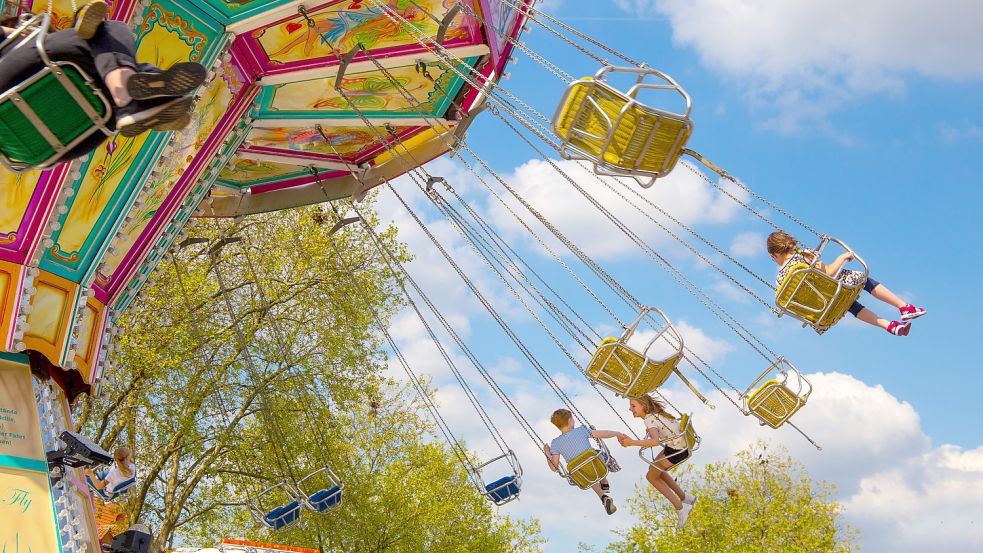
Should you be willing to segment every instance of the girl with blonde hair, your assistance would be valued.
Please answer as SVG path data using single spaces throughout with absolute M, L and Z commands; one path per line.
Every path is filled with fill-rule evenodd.
M 649 483 L 671 502 L 677 513 L 677 528 L 682 529 L 695 503 L 695 498 L 686 494 L 667 470 L 689 458 L 690 452 L 678 420 L 667 411 L 662 403 L 648 394 L 629 399 L 629 409 L 634 417 L 643 419 L 646 429 L 646 439 L 635 440 L 625 436 L 619 437 L 619 443 L 624 447 L 636 446 L 643 447 L 654 447 L 662 445 L 663 449 L 655 459 L 655 466 L 650 466 L 645 476 Z
M 136 469 L 132 459 L 132 454 L 129 448 L 119 447 L 114 450 L 114 463 L 108 471 L 98 475 L 89 469 L 85 470 L 89 486 L 108 498 L 123 492 L 135 483 Z

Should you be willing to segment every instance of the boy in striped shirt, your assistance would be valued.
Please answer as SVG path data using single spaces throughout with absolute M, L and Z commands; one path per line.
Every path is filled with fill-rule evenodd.
M 549 444 L 544 446 L 544 452 L 551 470 L 558 472 L 560 457 L 568 466 L 571 460 L 592 449 L 590 438 L 602 439 L 607 438 L 618 438 L 625 435 L 619 432 L 608 430 L 595 430 L 582 426 L 576 427 L 572 413 L 566 409 L 558 409 L 551 415 L 551 421 L 562 433 Z M 592 488 L 599 497 L 608 515 L 612 515 L 617 509 L 612 498 L 606 493 L 610 491 L 610 485 L 606 477 L 598 482 L 593 484 Z M 613 471 L 621 470 L 613 458 L 600 451 L 600 459 Z

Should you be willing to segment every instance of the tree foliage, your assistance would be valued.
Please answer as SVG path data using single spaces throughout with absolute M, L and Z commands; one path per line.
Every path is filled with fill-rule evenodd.
M 834 488 L 829 483 L 812 481 L 803 466 L 791 458 L 786 451 L 773 449 L 762 441 L 737 454 L 733 461 L 712 463 L 697 471 L 687 466 L 679 477 L 684 490 L 695 495 L 697 502 L 683 531 L 676 531 L 677 516 L 671 504 L 649 485 L 642 489 L 629 502 L 640 522 L 619 533 L 620 539 L 606 549 L 611 552 L 626 553 L 654 552 L 665 553 L 737 551 L 746 552 L 821 552 L 838 553 L 852 551 L 858 534 L 840 521 L 841 505 L 832 499 Z
M 497 517 L 468 482 L 466 473 L 449 448 L 430 439 L 432 427 L 397 384 L 380 376 L 387 364 L 375 315 L 385 323 L 401 304 L 396 277 L 389 271 L 372 238 L 360 224 L 330 234 L 336 216 L 314 208 L 228 221 L 199 222 L 172 258 L 163 261 L 155 282 L 149 284 L 122 320 L 121 348 L 101 395 L 78 409 L 80 428 L 108 449 L 125 444 L 134 450 L 140 478 L 127 506 L 131 519 L 149 523 L 159 547 L 212 544 L 219 537 L 247 537 L 340 551 L 472 551 L 535 549 L 537 524 Z M 329 515 L 305 514 L 299 527 L 272 536 L 252 523 L 242 503 L 277 481 L 294 481 L 329 462 L 345 483 L 345 507 Z M 379 241 L 403 260 L 407 257 L 392 228 L 379 231 Z M 360 207 L 369 225 L 379 225 L 369 208 Z

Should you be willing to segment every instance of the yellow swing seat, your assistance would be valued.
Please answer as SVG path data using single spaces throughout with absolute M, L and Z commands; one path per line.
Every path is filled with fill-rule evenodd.
M 601 385 L 624 397 L 638 397 L 660 387 L 677 368 L 683 354 L 684 345 L 682 337 L 663 312 L 656 307 L 647 307 L 642 309 L 638 317 L 619 339 L 608 337 L 602 341 L 588 363 L 586 371 L 588 379 L 593 383 Z M 650 312 L 656 312 L 664 322 L 662 329 L 651 338 L 642 352 L 627 345 L 642 320 Z M 672 353 L 659 359 L 650 359 L 648 352 L 659 338 L 664 338 L 674 348 Z
M 674 470 L 692 458 L 693 453 L 699 449 L 701 443 L 701 439 L 695 430 L 692 424 L 692 414 L 682 414 L 680 418 L 680 433 L 661 442 L 658 449 L 652 446 L 640 448 L 638 453 L 640 458 L 651 466 L 659 470 L 664 470 L 658 466 L 657 460 L 662 448 L 669 442 L 681 436 L 685 439 L 689 456 L 669 469 L 670 471 Z
M 693 129 L 693 124 L 689 117 L 691 106 L 689 95 L 668 76 L 654 69 L 605 66 L 593 77 L 588 77 L 575 81 L 568 86 L 552 121 L 553 130 L 561 140 L 561 154 L 568 159 L 586 159 L 593 162 L 595 171 L 600 175 L 633 177 L 644 187 L 650 187 L 656 179 L 670 173 L 684 149 Z M 678 93 L 685 99 L 685 110 L 682 114 L 653 108 L 638 101 L 638 93 L 645 89 L 670 90 Z M 604 81 L 607 73 L 627 72 L 637 74 L 636 83 L 626 95 Z M 659 82 L 645 82 L 645 78 L 651 76 L 658 78 Z
M 597 451 L 591 449 L 582 453 L 570 461 L 567 465 L 566 477 L 580 488 L 586 490 L 607 476 L 608 472 L 608 468 Z
M 822 334 L 842 318 L 863 290 L 869 272 L 866 263 L 842 242 L 834 238 L 823 237 L 819 247 L 816 251 L 816 260 L 812 264 L 798 263 L 791 268 L 776 292 L 776 305 L 780 309 L 779 316 L 787 314 L 796 319 L 802 321 L 804 326 L 811 326 L 817 333 Z M 827 274 L 816 266 L 823 250 L 829 242 L 834 242 L 848 252 L 854 253 L 855 260 L 863 266 L 863 279 L 856 284 L 851 285 L 841 282 L 838 275 L 834 277 Z
M 806 404 L 813 388 L 811 384 L 789 361 L 780 358 L 768 368 L 762 374 L 742 395 L 744 405 L 742 409 L 746 415 L 754 415 L 761 423 L 777 429 Z M 777 376 L 763 382 L 763 380 L 777 369 Z
M 15 48 L 27 47 L 32 40 L 45 66 L 42 70 L 16 86 L 0 93 L 0 164 L 12 172 L 19 173 L 37 169 L 45 169 L 57 164 L 67 152 L 95 133 L 100 131 L 108 136 L 114 133 L 106 127 L 112 116 L 111 104 L 94 80 L 77 65 L 69 62 L 54 62 L 47 56 L 44 45 L 49 21 L 49 14 L 39 14 L 26 21 L 0 44 L 2 48 L 24 34 Z

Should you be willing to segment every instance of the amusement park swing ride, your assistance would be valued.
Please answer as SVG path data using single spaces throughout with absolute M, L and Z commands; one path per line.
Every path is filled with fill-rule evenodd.
M 470 382 L 475 374 L 457 361 L 462 355 L 538 450 L 546 443 L 469 342 L 461 336 L 398 256 L 381 241 L 357 203 L 372 188 L 394 197 L 521 355 L 581 424 L 591 424 L 504 314 L 412 209 L 406 195 L 421 193 L 608 406 L 612 395 L 631 398 L 660 391 L 670 379 L 678 380 L 709 408 L 714 407 L 691 380 L 697 374 L 744 415 L 772 428 L 795 425 L 789 420 L 808 402 L 813 386 L 795 367 L 591 194 L 591 188 L 609 190 L 773 315 L 793 317 L 821 334 L 842 318 L 864 286 L 821 271 L 817 260 L 828 247 L 854 253 L 840 240 L 821 234 L 687 146 L 694 133 L 689 94 L 674 79 L 577 31 L 526 0 L 201 0 L 113 0 L 108 15 L 134 29 L 138 56 L 165 66 L 188 60 L 208 67 L 208 79 L 195 93 L 196 108 L 186 129 L 124 137 L 107 128 L 111 107 L 94 76 L 45 57 L 38 74 L 0 96 L 0 307 L 0 413 L 17 412 L 18 442 L 0 441 L 0 494 L 8 487 L 30 489 L 45 507 L 0 524 L 0 545 L 16 538 L 36 551 L 98 551 L 100 535 L 93 504 L 119 501 L 138 477 L 113 490 L 90 490 L 79 467 L 107 463 L 110 455 L 74 432 L 71 404 L 81 394 L 96 395 L 110 372 L 122 317 L 159 266 L 170 261 L 181 276 L 176 251 L 191 221 L 240 217 L 328 202 L 333 232 L 356 224 L 367 236 L 454 377 L 494 445 L 493 452 L 466 452 L 437 405 L 419 390 L 440 431 L 480 494 L 499 507 L 521 498 L 523 479 L 521 461 Z M 500 121 L 625 237 L 761 357 L 761 375 L 738 388 L 686 342 L 667 312 L 644 303 L 554 224 L 474 151 L 466 133 L 478 115 Z M 770 227 L 781 229 L 766 213 L 775 213 L 817 237 L 815 261 L 794 266 L 777 286 L 757 274 L 645 195 L 672 171 L 690 171 Z M 329 464 L 303 470 L 284 451 L 274 451 L 280 481 L 252 486 L 241 505 L 257 524 L 272 533 L 345 507 L 345 476 Z M 427 163 L 446 154 L 455 155 L 494 205 L 500 205 L 623 333 L 604 337 L 504 238 L 491 219 L 468 203 L 445 177 L 429 173 Z M 249 236 L 224 236 L 199 245 L 224 296 L 229 320 L 237 320 L 227 290 L 246 289 L 266 303 L 265 279 L 249 258 Z M 2 47 L 43 50 L 49 27 L 69 27 L 76 5 L 69 0 L 3 1 L 3 15 L 20 16 L 22 27 Z M 564 88 L 550 117 L 511 93 L 502 80 L 518 55 L 529 57 Z M 521 38 L 536 25 L 597 63 L 595 75 L 577 79 L 532 49 Z M 559 468 L 559 474 L 584 490 L 605 477 L 604 443 Z M 410 380 L 419 383 L 415 370 L 377 314 L 377 330 Z M 96 149 L 75 160 L 60 159 L 74 144 L 98 132 L 107 136 Z M 692 452 L 701 444 L 690 414 L 669 406 L 682 418 L 681 432 Z M 261 378 L 245 333 L 234 327 L 250 378 Z M 557 157 L 589 171 L 590 179 L 575 179 Z M 587 273 L 620 303 L 613 305 L 585 280 Z M 403 175 L 414 186 L 398 190 L 391 181 Z M 647 447 L 638 454 L 654 466 L 656 453 Z M 232 256 L 248 270 L 228 273 Z M 546 233 L 528 226 L 526 216 L 538 222 Z M 623 77 L 633 82 L 626 91 L 616 85 Z M 334 246 L 339 263 L 346 264 L 345 252 Z M 217 550 L 238 551 L 233 540 Z M 274 325 L 277 347 L 287 347 Z M 864 277 L 867 265 L 854 254 Z

